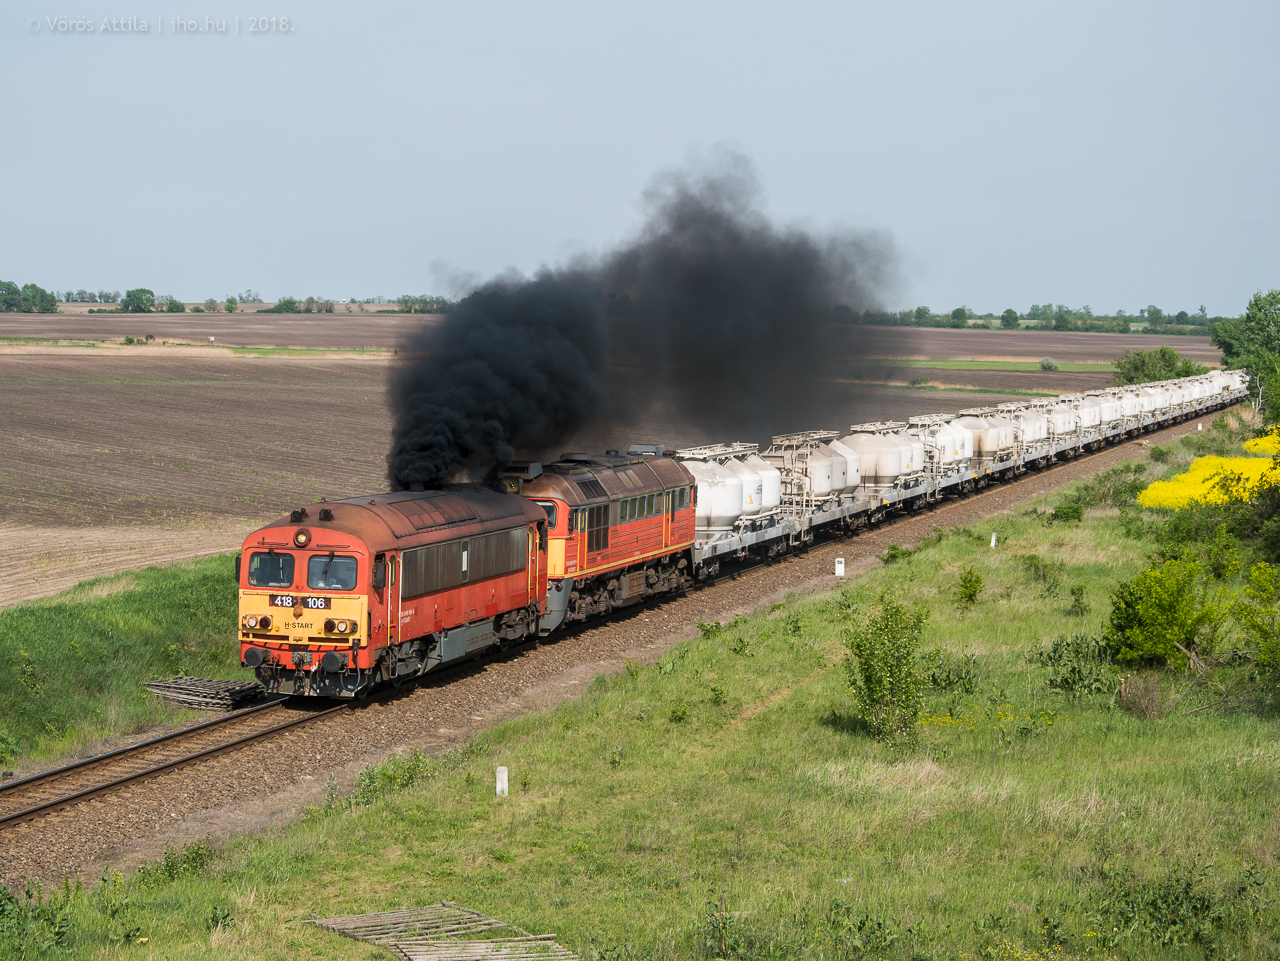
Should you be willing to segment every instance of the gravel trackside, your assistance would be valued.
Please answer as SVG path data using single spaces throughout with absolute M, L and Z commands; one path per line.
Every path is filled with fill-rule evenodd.
M 1126 443 L 939 507 L 848 539 L 821 544 L 805 554 L 721 580 L 716 585 L 660 605 L 638 609 L 549 645 L 526 648 L 506 657 L 397 692 L 395 698 L 328 719 L 127 790 L 0 833 L 0 877 L 15 888 L 30 877 L 54 884 L 65 872 L 91 880 L 106 866 L 127 869 L 162 852 L 166 843 L 181 845 L 211 833 L 217 837 L 261 829 L 297 815 L 305 804 L 318 802 L 331 775 L 346 786 L 364 764 L 413 746 L 432 752 L 463 744 L 474 732 L 511 716 L 552 706 L 580 693 L 599 674 L 621 669 L 626 659 L 650 664 L 677 641 L 694 635 L 698 621 L 723 621 L 763 609 L 793 591 L 822 590 L 834 586 L 833 561 L 839 555 L 852 576 L 871 568 L 890 543 L 913 545 L 939 527 L 970 524 L 985 516 L 1011 509 L 1027 498 L 1144 454 L 1141 443 Z M 1195 429 L 1186 424 L 1147 436 L 1151 444 Z

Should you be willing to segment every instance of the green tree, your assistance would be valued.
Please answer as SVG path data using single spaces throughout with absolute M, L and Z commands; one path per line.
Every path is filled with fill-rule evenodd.
M 1208 368 L 1183 357 L 1166 344 L 1157 348 L 1127 351 L 1112 363 L 1116 370 L 1114 377 L 1117 386 L 1122 386 L 1196 375 L 1207 372 Z
M 1280 569 L 1268 564 L 1258 563 L 1251 568 L 1249 585 L 1237 602 L 1232 612 L 1234 618 L 1244 631 L 1245 635 L 1255 646 L 1254 655 L 1259 665 L 1270 674 L 1273 682 L 1280 681 Z
M 914 609 L 897 601 L 887 592 L 881 596 L 879 609 L 865 624 L 847 633 L 846 644 L 850 655 L 844 663 L 852 702 L 874 737 L 886 740 L 901 739 L 913 744 L 918 740 L 923 691 L 918 669 L 918 655 L 925 621 L 929 613 L 927 609 Z
M 149 313 L 155 308 L 155 296 L 153 290 L 142 288 L 127 290 L 121 303 L 120 310 L 126 313 Z
M 1251 299 L 1243 315 L 1237 318 L 1219 320 L 1210 326 L 1211 341 L 1223 351 L 1224 362 L 1228 367 L 1246 370 L 1249 374 L 1256 407 L 1261 408 L 1267 406 L 1267 395 L 1274 392 L 1272 386 L 1280 386 L 1280 325 L 1280 290 L 1272 289 L 1265 293 L 1258 291 Z
M 0 281 L 0 311 L 7 312 L 17 312 L 21 310 L 21 293 L 19 287 L 11 281 Z
M 21 312 L 55 312 L 57 308 L 57 299 L 55 295 L 32 283 L 28 283 L 21 288 Z
M 225 301 L 225 308 L 228 313 L 233 313 L 237 311 L 239 302 L 236 296 L 232 295 L 228 295 Z
M 1161 325 L 1167 322 L 1167 318 L 1162 310 L 1154 305 L 1149 305 L 1140 311 L 1140 316 L 1144 317 L 1151 326 L 1156 326 Z
M 1006 310 L 1002 313 L 1000 322 L 1003 329 L 1016 329 L 1019 325 L 1019 316 L 1016 310 L 1011 308 Z
M 1185 665 L 1187 659 L 1182 649 L 1192 653 L 1212 651 L 1222 614 L 1204 592 L 1202 565 L 1195 561 L 1175 559 L 1142 572 L 1130 580 L 1120 584 L 1112 596 L 1112 612 L 1103 636 L 1117 663 L 1128 666 Z
M 953 320 L 963 322 L 967 321 L 970 313 L 967 307 L 961 306 L 952 310 L 950 315 Z
M 204 312 L 214 313 L 220 311 L 220 306 L 216 300 L 212 298 L 208 298 L 203 305 Z
M 930 320 L 932 313 L 930 309 L 926 306 L 918 306 L 914 311 L 914 318 L 918 326 L 925 324 Z
M 50 313 L 57 311 L 57 301 L 55 295 L 32 283 L 22 286 L 20 293 L 20 311 L 29 313 L 31 312 Z
M 302 309 L 296 299 L 291 297 L 284 297 L 272 307 L 257 311 L 260 313 L 301 313 Z

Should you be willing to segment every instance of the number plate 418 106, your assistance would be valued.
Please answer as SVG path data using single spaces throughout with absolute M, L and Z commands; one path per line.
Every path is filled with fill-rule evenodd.
M 305 609 L 316 610 L 331 609 L 331 597 L 288 595 L 269 595 L 269 605 L 273 607 L 291 608 L 299 606 Z

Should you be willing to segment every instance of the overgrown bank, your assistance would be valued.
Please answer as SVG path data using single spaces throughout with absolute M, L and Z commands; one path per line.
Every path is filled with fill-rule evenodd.
M 238 840 L 218 851 L 195 852 L 55 905 L 70 955 L 124 955 L 141 939 L 169 957 L 375 957 L 375 951 L 298 924 L 300 918 L 454 900 L 536 931 L 552 931 L 586 956 L 633 957 L 1271 956 L 1274 952 L 1276 722 L 1266 686 L 1245 662 L 1228 658 L 1207 674 L 1241 696 L 1224 703 L 1210 681 L 1180 668 L 1120 666 L 1102 648 L 1116 585 L 1149 569 L 1170 516 L 1137 511 L 1133 497 L 1157 473 L 1179 470 L 1192 449 L 1180 444 L 1158 464 L 1116 470 L 975 528 L 949 530 L 835 593 L 794 599 L 761 616 L 704 629 L 653 666 L 599 679 L 586 697 L 554 711 L 500 726 L 444 759 L 410 755 L 370 769 L 350 795 L 334 789 L 325 807 L 271 838 Z M 919 744 L 872 738 L 849 693 L 845 641 L 875 615 L 886 595 L 922 614 Z M 493 797 L 494 766 L 511 769 L 512 797 Z M 1235 444 L 1225 430 L 1192 444 Z M 1251 541 L 1226 546 L 1250 561 Z
M 209 677 L 242 677 L 235 639 L 236 594 L 232 556 L 218 556 L 89 581 L 62 594 L 0 610 L 0 662 L 9 667 L 0 673 L 0 763 L 9 764 L 19 757 L 53 757 L 74 750 L 101 737 L 112 737 L 181 716 L 141 688 L 142 681 L 184 673 Z

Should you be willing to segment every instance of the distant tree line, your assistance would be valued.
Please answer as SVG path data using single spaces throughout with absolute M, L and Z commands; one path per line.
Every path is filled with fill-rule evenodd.
M 405 294 L 398 298 L 396 302 L 406 313 L 422 313 L 426 314 L 445 313 L 457 304 L 456 302 L 444 297 L 428 295 L 409 295 Z
M 334 313 L 335 302 L 329 299 L 320 299 L 310 296 L 302 300 L 291 297 L 283 298 L 270 308 L 259 309 L 257 313 Z
M 60 297 L 61 302 L 68 303 L 104 303 L 115 304 L 119 302 L 122 296 L 119 291 L 109 291 L 103 290 L 95 292 L 81 289 L 76 291 L 67 290 Z
M 57 312 L 57 299 L 55 294 L 45 290 L 37 285 L 30 283 L 19 287 L 16 283 L 8 281 L 0 281 L 0 312 L 47 313 Z
M 1153 304 L 1143 308 L 1134 317 L 1119 309 L 1112 315 L 1095 315 L 1088 305 L 1073 309 L 1059 303 L 1033 304 L 1024 314 L 1010 307 L 998 315 L 992 313 L 978 314 L 963 305 L 948 312 L 936 312 L 926 306 L 900 311 L 866 311 L 859 313 L 844 305 L 833 307 L 833 319 L 840 323 L 893 326 L 964 329 L 1015 329 L 1123 333 L 1157 333 L 1168 336 L 1207 336 L 1209 326 L 1229 318 L 1210 317 L 1202 305 L 1194 315 L 1185 311 L 1169 314 Z

